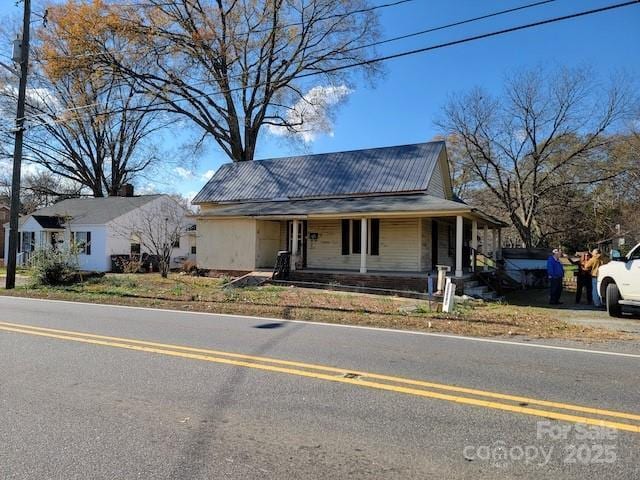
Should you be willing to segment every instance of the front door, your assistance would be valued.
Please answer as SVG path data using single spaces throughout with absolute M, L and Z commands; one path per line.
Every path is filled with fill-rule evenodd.
M 438 268 L 436 266 L 438 263 L 438 245 L 439 237 L 438 226 L 438 222 L 432 219 L 431 223 L 432 227 L 432 232 L 431 230 L 432 236 L 431 254 L 432 264 L 432 271 L 434 271 Z
M 308 222 L 304 219 L 299 226 L 298 231 L 298 251 L 302 261 L 303 268 L 307 268 L 307 246 L 308 226 Z M 287 221 L 287 244 L 289 252 L 293 252 L 293 221 Z

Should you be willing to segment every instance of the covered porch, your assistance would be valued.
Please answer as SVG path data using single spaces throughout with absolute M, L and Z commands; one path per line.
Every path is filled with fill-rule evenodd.
M 333 218 L 318 218 L 312 215 L 305 218 L 281 219 L 281 251 L 285 250 L 291 254 L 290 271 L 329 276 L 358 274 L 373 277 L 423 277 L 427 274 L 436 272 L 438 267 L 446 266 L 454 277 L 461 278 L 479 268 L 485 269 L 496 262 L 500 254 L 502 224 L 472 213 L 452 216 L 446 214 L 415 216 L 337 216 Z M 258 240 L 261 232 L 261 223 L 274 220 L 258 220 Z

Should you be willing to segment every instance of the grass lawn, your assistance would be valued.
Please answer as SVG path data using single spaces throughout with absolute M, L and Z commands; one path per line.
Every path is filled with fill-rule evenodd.
M 163 280 L 158 274 L 108 274 L 103 277 L 90 279 L 82 283 L 63 287 L 21 286 L 12 291 L 0 290 L 1 294 L 8 295 L 173 309 L 177 310 L 235 314 L 312 321 L 485 336 L 525 336 L 533 338 L 560 338 L 590 341 L 620 339 L 632 339 L 629 335 L 586 327 L 571 325 L 553 317 L 553 311 L 537 308 L 501 304 L 479 303 L 460 305 L 454 314 L 444 314 L 431 309 L 428 302 L 403 298 L 266 285 L 267 286 L 229 289 L 222 287 L 222 279 L 194 277 L 174 274 Z

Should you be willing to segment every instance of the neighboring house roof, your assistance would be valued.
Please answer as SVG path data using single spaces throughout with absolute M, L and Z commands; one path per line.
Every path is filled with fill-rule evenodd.
M 376 194 L 393 194 L 426 191 L 433 172 L 438 164 L 438 157 L 445 148 L 443 140 L 428 143 L 321 154 L 225 164 L 215 173 L 191 203 L 222 202 L 272 201 L 289 199 L 322 198 Z
M 30 217 L 34 217 L 43 228 L 62 228 L 60 227 L 44 227 L 43 222 L 54 225 L 58 218 L 72 217 L 72 224 L 103 225 L 164 195 L 144 195 L 133 197 L 118 197 L 82 198 L 67 199 L 48 207 L 39 209 L 29 215 L 20 218 L 20 226 Z
M 64 228 L 64 217 L 54 216 L 35 215 L 31 215 L 40 225 L 44 229 L 59 229 Z

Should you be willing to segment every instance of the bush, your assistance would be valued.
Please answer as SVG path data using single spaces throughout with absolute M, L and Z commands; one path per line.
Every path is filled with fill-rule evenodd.
M 75 256 L 65 251 L 59 251 L 51 249 L 44 249 L 35 251 L 31 259 L 31 263 L 33 268 L 34 278 L 37 284 L 50 286 L 71 284 L 79 279 L 77 261 Z
M 189 274 L 193 274 L 198 272 L 198 269 L 197 264 L 195 261 L 187 259 L 182 263 L 181 267 L 181 271 L 182 271 Z

